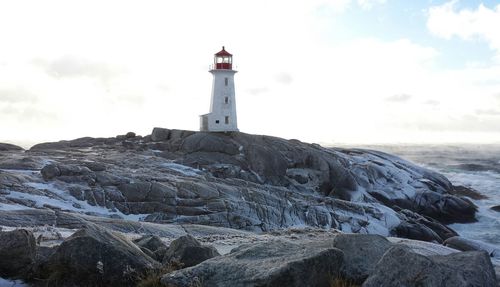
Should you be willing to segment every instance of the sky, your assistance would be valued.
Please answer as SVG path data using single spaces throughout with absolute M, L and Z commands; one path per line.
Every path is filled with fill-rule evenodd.
M 199 130 L 199 115 L 207 113 L 209 108 L 212 76 L 207 72 L 215 54 L 224 45 L 234 56 L 237 112 L 240 131 L 328 144 L 343 143 L 363 144 L 386 143 L 500 143 L 500 1 L 452 0 L 437 1 L 377 0 L 218 0 L 154 1 L 70 0 L 52 1 L 0 0 L 0 142 L 10 142 L 28 147 L 34 143 L 84 137 L 110 137 L 130 131 L 147 136 L 154 127 Z

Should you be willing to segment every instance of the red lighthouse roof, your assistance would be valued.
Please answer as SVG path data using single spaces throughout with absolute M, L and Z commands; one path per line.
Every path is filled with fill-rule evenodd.
M 215 56 L 232 56 L 232 54 L 231 54 L 226 51 L 224 46 L 223 45 L 222 50 L 215 54 Z

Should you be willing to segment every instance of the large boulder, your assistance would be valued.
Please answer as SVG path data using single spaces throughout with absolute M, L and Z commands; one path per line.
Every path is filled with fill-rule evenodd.
M 344 265 L 342 269 L 342 276 L 360 285 L 372 272 L 377 262 L 381 259 L 384 254 L 393 244 L 389 242 L 386 238 L 379 235 L 347 234 L 338 234 L 333 240 L 333 247 L 340 249 L 344 252 Z
M 87 227 L 76 232 L 60 245 L 55 254 L 51 256 L 48 269 L 52 275 L 49 278 L 49 283 L 62 282 L 68 286 L 74 285 L 85 286 L 135 286 L 138 281 L 150 270 L 158 267 L 158 263 L 148 256 L 138 247 L 126 238 L 119 234 L 93 224 L 88 224 Z
M 227 255 L 214 258 L 193 267 L 177 271 L 163 276 L 161 282 L 164 286 L 175 287 L 181 287 L 196 286 L 202 282 L 203 286 L 233 287 L 250 286 L 330 286 L 332 279 L 337 277 L 342 267 L 343 252 L 335 248 L 324 248 L 310 247 L 280 240 L 240 246 Z
M 182 236 L 173 241 L 170 245 L 168 250 L 167 250 L 163 261 L 166 263 L 173 262 L 182 264 L 183 267 L 188 267 L 196 265 L 206 260 L 220 255 L 214 247 L 210 246 L 202 246 L 193 236 L 189 235 Z
M 51 180 L 55 178 L 70 183 L 74 181 L 95 181 L 95 173 L 91 171 L 88 167 L 84 166 L 75 165 L 69 164 L 48 164 L 41 169 L 41 173 L 44 180 Z
M 156 251 L 162 248 L 166 248 L 167 247 L 159 237 L 155 235 L 146 235 L 133 241 L 135 242 L 134 243 L 140 247 L 149 249 L 151 251 Z
M 426 257 L 412 252 L 408 247 L 398 246 L 394 246 L 386 252 L 376 266 L 373 272 L 363 284 L 362 287 L 377 287 L 381 286 L 390 287 L 396 287 L 405 286 L 410 287 L 425 286 L 462 287 L 471 286 L 496 287 L 496 279 L 493 267 L 487 252 L 477 251 L 454 253 L 447 255 L 439 255 Z
M 154 141 L 165 141 L 169 139 L 171 131 L 168 129 L 155 127 L 152 132 L 151 136 L 151 140 Z
M 12 277 L 17 276 L 21 276 L 30 270 L 34 261 L 36 252 L 36 241 L 32 233 L 24 229 L 18 229 L 13 231 L 3 232 L 0 231 L 0 276 Z
M 145 235 L 135 240 L 134 241 L 135 244 L 140 247 L 142 251 L 148 254 L 154 259 L 160 262 L 163 260 L 167 251 L 167 247 L 159 237 L 155 235 Z

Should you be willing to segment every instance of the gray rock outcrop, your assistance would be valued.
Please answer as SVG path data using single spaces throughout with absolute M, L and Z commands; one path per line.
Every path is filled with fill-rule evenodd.
M 159 237 L 155 235 L 146 235 L 138 239 L 134 240 L 134 243 L 141 248 L 141 250 L 157 261 L 162 262 L 168 249 L 167 247 Z
M 329 286 L 331 280 L 339 274 L 344 254 L 340 250 L 333 248 L 314 248 L 285 241 L 272 241 L 265 243 L 241 246 L 232 251 L 229 255 L 214 258 L 193 267 L 180 270 L 164 276 L 161 281 L 164 286 L 175 287 L 184 287 L 201 285 L 206 286 L 232 287 L 251 286 Z
M 0 151 L 19 151 L 23 150 L 23 148 L 16 145 L 5 143 L 0 143 Z
M 337 248 L 343 251 L 344 255 L 344 262 L 341 275 L 355 283 L 360 284 L 371 274 L 375 266 L 385 253 L 393 245 L 384 237 L 377 235 L 340 234 L 333 239 L 333 247 Z
M 18 165 L 19 169 L 0 170 L 0 203 L 16 207 L 40 208 L 105 217 L 140 219 L 157 223 L 198 224 L 256 231 L 266 231 L 300 225 L 339 229 L 345 232 L 392 235 L 437 242 L 441 242 L 456 234 L 443 223 L 473 221 L 476 207 L 466 199 L 452 194 L 454 187 L 445 177 L 392 155 L 370 150 L 335 148 L 325 148 L 318 145 L 266 136 L 250 135 L 242 133 L 208 133 L 155 128 L 151 136 L 141 137 L 86 138 L 36 145 L 27 152 L 5 152 L 6 160 L 0 160 L 8 166 Z
M 473 286 L 496 287 L 496 279 L 492 264 L 487 253 L 480 251 L 474 251 L 455 253 L 443 256 L 438 255 L 427 257 L 411 252 L 407 247 L 395 246 L 388 250 L 376 266 L 374 271 L 362 285 L 364 287 L 375 287 L 384 286 L 388 287 L 413 286 L 427 286 L 460 287 Z
M 47 269 L 50 275 L 47 279 L 49 284 L 59 284 L 56 282 L 64 282 L 64 286 L 68 286 L 72 284 L 83 286 L 105 285 L 135 286 L 145 273 L 153 269 L 158 267 L 158 263 L 141 251 L 137 246 L 121 235 L 105 229 L 96 225 L 90 224 L 85 228 L 78 231 L 71 236 L 60 245 L 55 253 L 50 257 Z
M 465 251 L 471 251 L 476 250 L 476 251 L 480 250 L 485 251 L 492 257 L 496 257 L 500 260 L 500 249 L 493 245 L 457 236 L 449 238 L 443 243 L 444 245 L 458 250 Z
M 11 231 L 5 232 L 0 231 L 0 276 L 13 277 L 18 277 L 24 275 L 30 270 L 32 264 L 34 263 L 36 251 L 36 242 L 32 233 L 23 229 L 19 229 Z
M 184 267 L 190 267 L 198 264 L 213 257 L 220 256 L 219 252 L 215 248 L 211 246 L 202 246 L 193 236 L 189 235 L 181 236 L 172 242 L 169 247 L 165 254 L 163 261 L 166 264 L 173 262 L 176 264 L 180 263 Z

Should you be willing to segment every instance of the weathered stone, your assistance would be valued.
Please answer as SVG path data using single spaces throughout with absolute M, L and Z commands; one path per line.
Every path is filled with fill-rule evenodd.
M 58 166 L 54 164 L 48 164 L 41 169 L 41 173 L 44 179 L 46 180 L 50 180 L 61 175 L 61 172 Z
M 92 171 L 96 172 L 97 171 L 105 171 L 106 169 L 106 165 L 103 163 L 96 162 L 92 161 L 93 162 L 84 162 L 81 164 L 88 168 Z
M 151 136 L 151 140 L 154 142 L 159 141 L 164 141 L 169 139 L 170 134 L 170 130 L 168 129 L 155 127 L 152 132 Z
M 400 237 L 425 241 L 442 243 L 446 239 L 457 235 L 457 233 L 448 227 L 431 218 L 423 216 L 409 210 L 399 210 L 398 214 L 403 221 L 391 231 L 397 236 Z
M 334 248 L 309 248 L 305 245 L 300 245 L 285 241 L 271 241 L 269 242 L 240 246 L 227 255 L 217 257 L 190 268 L 185 269 L 165 275 L 161 280 L 163 286 L 176 287 L 186 287 L 201 283 L 205 286 L 234 287 L 251 286 L 330 286 L 332 279 L 338 276 L 342 267 L 343 255 L 342 251 Z
M 493 257 L 497 256 L 500 257 L 500 250 L 498 247 L 482 242 L 464 238 L 462 237 L 457 236 L 446 239 L 443 244 L 448 247 L 463 251 L 476 251 L 480 250 L 485 251 L 491 256 Z
M 496 280 L 494 270 L 488 255 L 484 252 L 473 251 L 458 253 L 442 256 L 437 255 L 435 256 L 427 257 L 411 252 L 407 247 L 395 246 L 388 250 L 376 266 L 374 271 L 362 285 L 364 287 L 392 286 L 396 287 L 403 286 L 437 286 L 450 287 L 481 286 L 496 287 Z
M 179 149 L 187 153 L 200 152 L 213 152 L 234 155 L 239 154 L 239 146 L 228 137 L 220 134 L 216 134 L 212 133 L 203 132 L 201 133 L 195 133 L 185 138 L 183 142 Z
M 147 195 L 146 200 L 156 202 L 166 202 L 168 198 L 175 198 L 176 194 L 176 190 L 172 187 L 162 183 L 154 182 L 151 185 L 151 189 L 149 193 Z
M 186 235 L 175 239 L 177 240 L 172 241 L 166 253 L 163 261 L 164 263 L 175 262 L 181 263 L 184 267 L 188 267 L 196 265 L 206 260 L 220 255 L 214 247 L 210 246 L 202 246 L 195 238 L 190 235 Z
M 0 210 L 0 225 L 4 226 L 19 227 L 30 227 L 40 225 L 47 225 L 51 226 L 55 224 L 57 219 L 56 213 L 52 210 L 40 209 L 27 209 L 23 210 Z
M 48 269 L 51 271 L 50 282 L 62 283 L 67 286 L 75 284 L 87 286 L 100 285 L 106 285 L 135 286 L 138 281 L 148 270 L 158 267 L 157 263 L 126 238 L 120 235 L 93 224 L 89 224 L 87 227 L 76 232 L 60 245 L 56 252 L 51 256 Z
M 5 143 L 0 143 L 0 151 L 20 151 L 24 149 L 16 145 Z
M 134 183 L 128 183 L 119 185 L 118 188 L 126 199 L 131 202 L 143 202 L 145 201 L 148 194 L 151 189 L 151 183 L 147 182 L 138 182 Z
M 167 247 L 159 237 L 155 235 L 146 235 L 138 239 L 134 240 L 134 243 L 141 248 L 142 252 L 143 251 L 151 257 L 159 262 L 162 262 L 168 249 Z
M 454 195 L 461 196 L 466 196 L 472 199 L 479 200 L 483 199 L 487 199 L 489 197 L 487 197 L 471 187 L 459 186 L 453 186 L 453 189 L 450 190 L 450 193 Z
M 42 174 L 51 183 L 44 183 L 37 172 L 0 170 L 0 199 L 1 203 L 40 207 L 35 201 L 20 199 L 19 193 L 50 198 L 50 209 L 65 210 L 69 204 L 83 212 L 104 216 L 122 217 L 133 214 L 141 214 L 145 219 L 165 223 L 191 223 L 260 231 L 303 225 L 325 228 L 339 228 L 346 232 L 369 233 L 386 233 L 438 242 L 456 234 L 435 219 L 445 222 L 472 220 L 475 212 L 473 204 L 464 199 L 449 194 L 454 187 L 443 176 L 397 157 L 371 150 L 324 148 L 318 145 L 266 136 L 259 136 L 240 133 L 206 133 L 177 130 L 155 129 L 156 142 L 147 142 L 137 137 L 128 139 L 104 138 L 84 138 L 47 145 L 53 149 L 33 150 L 27 153 L 11 152 L 7 154 L 9 160 L 29 158 L 35 170 L 45 165 Z M 405 216 L 398 206 L 409 210 L 419 216 Z M 123 141 L 129 142 L 132 151 L 122 145 Z M 80 199 L 96 207 L 85 210 L 88 206 Z M 67 191 L 75 197 L 65 198 Z
M 68 141 L 60 141 L 58 142 L 53 142 L 43 143 L 37 144 L 33 146 L 28 150 L 30 151 L 38 151 L 51 150 L 64 149 L 69 148 L 70 145 Z
M 137 137 L 135 136 L 137 135 L 133 132 L 129 132 L 125 134 L 125 138 L 129 139 Z
M 158 250 L 158 249 L 165 248 L 167 247 L 159 237 L 155 235 L 147 235 L 135 240 L 134 241 L 135 244 L 141 247 L 145 247 L 154 252 Z
M 345 234 L 338 234 L 333 240 L 333 247 L 337 248 L 343 251 L 344 255 L 344 265 L 342 269 L 342 276 L 358 284 L 360 284 L 371 274 L 377 263 L 388 249 L 393 245 L 384 237 L 377 235 Z
M 0 231 L 0 276 L 14 277 L 23 275 L 31 268 L 35 258 L 36 250 L 35 251 L 36 243 L 35 238 L 31 232 L 24 229 L 13 230 L 15 231 L 4 232 Z
M 48 271 L 50 257 L 54 255 L 57 250 L 58 246 L 49 247 L 47 246 L 36 246 L 36 253 L 33 266 L 31 271 L 30 278 L 41 278 L 46 277 L 48 273 L 50 273 L 49 269 Z

